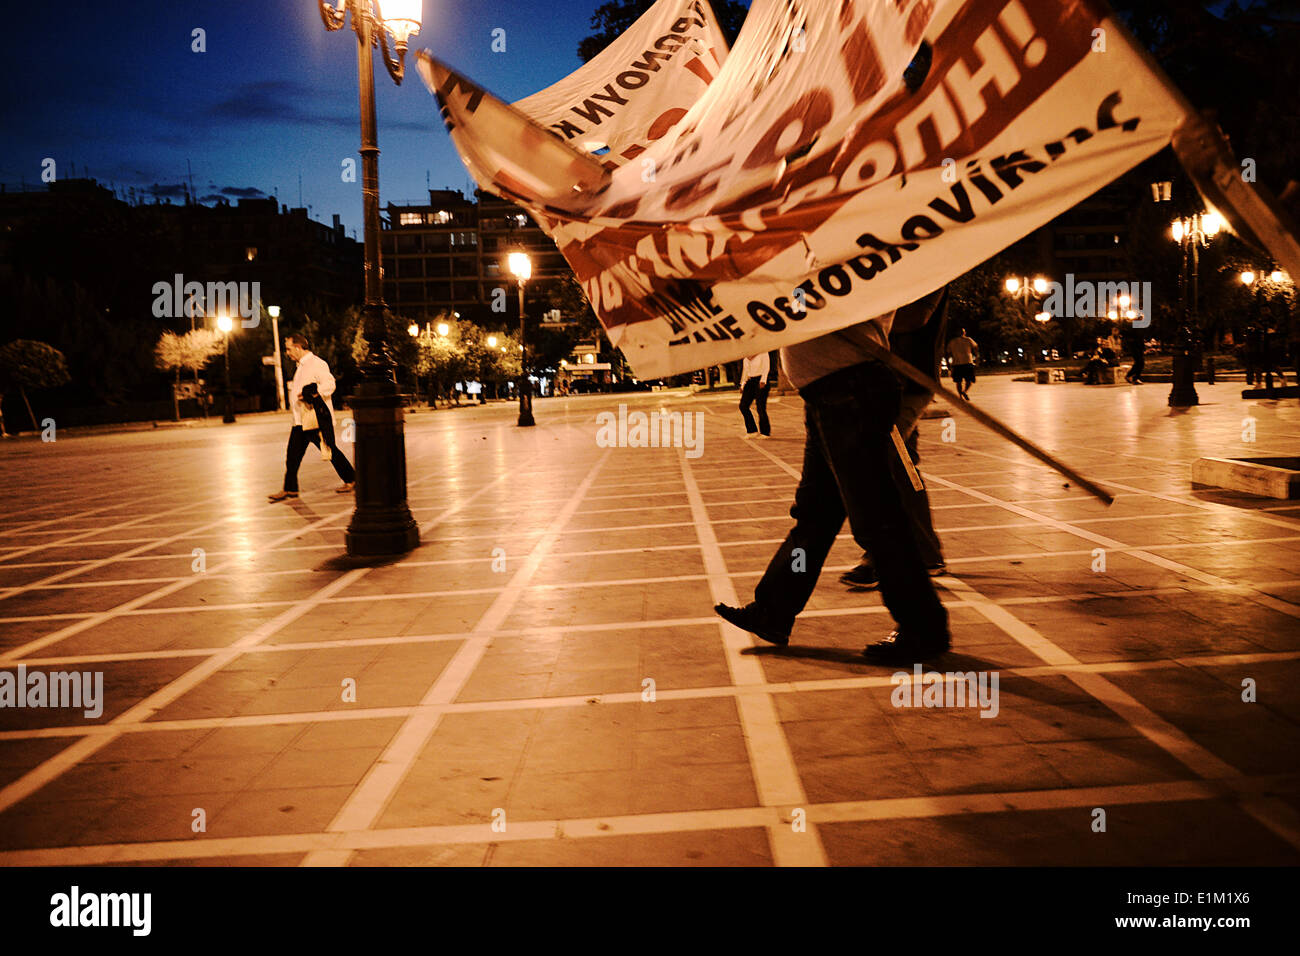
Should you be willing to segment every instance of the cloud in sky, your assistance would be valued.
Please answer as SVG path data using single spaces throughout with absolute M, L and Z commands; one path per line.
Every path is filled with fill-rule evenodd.
M 243 83 L 231 94 L 212 106 L 209 113 L 214 119 L 281 124 L 298 124 L 317 127 L 325 126 L 349 130 L 355 129 L 359 121 L 355 113 L 332 113 L 316 110 L 304 105 L 320 99 L 319 93 L 306 85 L 289 80 L 274 79 Z M 428 131 L 431 123 L 396 120 L 385 120 L 384 127 L 390 129 L 405 129 Z

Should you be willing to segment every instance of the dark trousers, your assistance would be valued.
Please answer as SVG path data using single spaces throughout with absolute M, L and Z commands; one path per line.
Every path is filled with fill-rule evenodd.
M 806 441 L 803 468 L 791 513 L 796 522 L 770 563 L 755 591 L 755 603 L 776 623 L 791 624 L 810 598 L 825 560 L 847 516 L 855 541 L 870 555 L 879 577 L 882 598 L 902 631 L 924 641 L 948 635 L 947 616 L 929 576 L 890 461 L 898 457 L 890 433 L 900 411 L 901 386 L 886 366 L 870 361 L 829 375 L 800 390 L 805 402 Z
M 308 446 L 313 445 L 320 447 L 322 430 L 328 430 L 329 434 L 326 443 L 332 452 L 330 462 L 341 480 L 346 483 L 355 481 L 355 472 L 350 462 L 333 444 L 332 425 L 328 415 L 318 419 L 323 428 L 304 431 L 303 427 L 295 425 L 291 431 L 286 453 L 286 470 L 283 487 L 285 491 L 298 492 L 298 470 Z
M 744 383 L 739 407 L 748 433 L 752 434 L 757 431 L 763 435 L 770 435 L 771 431 L 766 406 L 769 388 L 765 380 L 758 377 L 751 377 Z M 757 426 L 749 409 L 756 400 L 758 419 Z
M 1141 377 L 1144 371 L 1145 358 L 1144 353 L 1133 355 L 1133 364 L 1129 371 L 1126 375 L 1126 379 L 1131 382 Z
M 927 491 L 924 487 L 920 490 L 915 490 L 900 457 L 895 454 L 890 457 L 891 468 L 923 561 L 927 568 L 943 564 L 941 544 L 933 525 L 933 520 Z M 921 461 L 917 445 L 919 431 L 914 429 L 904 441 L 914 465 Z

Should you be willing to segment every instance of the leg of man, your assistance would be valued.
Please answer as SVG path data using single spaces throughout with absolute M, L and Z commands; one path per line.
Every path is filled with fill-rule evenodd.
M 333 451 L 330 461 L 341 481 L 346 484 L 352 484 L 356 479 L 355 471 L 352 465 L 345 455 L 336 447 Z
M 306 450 L 309 441 L 301 426 L 295 425 L 291 431 L 286 452 L 286 471 L 283 486 L 283 490 L 296 493 L 298 489 L 298 470 Z
M 913 488 L 910 477 L 899 456 L 895 454 L 891 458 L 891 470 L 898 487 L 928 573 L 945 566 L 941 543 L 935 530 L 927 491 L 924 487 L 919 491 Z M 862 589 L 874 588 L 879 584 L 870 553 L 864 552 L 858 565 L 840 577 L 843 583 Z M 914 423 L 904 442 L 915 466 L 919 464 L 918 433 Z
M 758 378 L 749 378 L 743 385 L 739 408 L 744 421 L 747 434 L 753 434 L 757 432 L 758 428 L 750 411 L 750 407 L 758 393 Z
M 766 408 L 768 395 L 770 390 L 768 382 L 760 380 L 760 385 L 757 391 L 757 407 L 759 432 L 766 437 L 771 435 L 771 427 Z
M 810 444 L 814 434 L 836 482 L 856 542 L 870 554 L 880 579 L 881 596 L 907 641 L 931 646 L 948 644 L 947 613 L 935 592 L 889 463 L 889 456 L 898 456 L 889 435 L 900 410 L 900 384 L 887 367 L 875 362 L 854 367 L 850 375 L 839 374 L 810 401 Z
M 803 467 L 790 514 L 796 522 L 771 560 L 754 593 L 756 606 L 776 627 L 787 630 L 812 594 L 825 559 L 845 521 L 845 512 L 837 490 L 835 479 L 812 427 L 810 414 L 806 411 L 806 435 Z
M 896 467 L 900 477 L 899 488 L 903 493 L 904 503 L 917 538 L 923 561 L 928 569 L 943 565 L 942 546 L 934 527 L 927 489 L 924 487 L 918 491 L 912 488 L 910 478 L 899 459 Z M 905 444 L 915 466 L 919 464 L 918 429 L 913 429 L 905 440 Z
M 355 470 L 344 454 L 335 449 L 330 462 L 339 477 L 346 485 L 355 481 Z M 306 440 L 319 447 L 321 440 L 321 431 L 317 429 L 305 433 Z

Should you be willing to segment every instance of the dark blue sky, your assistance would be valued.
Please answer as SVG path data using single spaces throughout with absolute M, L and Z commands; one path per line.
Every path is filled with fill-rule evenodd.
M 60 179 L 88 174 L 120 188 L 181 187 L 189 158 L 200 198 L 224 189 L 278 192 L 281 203 L 297 206 L 300 171 L 303 201 L 319 221 L 339 212 L 351 232 L 361 221 L 360 183 L 341 182 L 342 159 L 356 156 L 359 143 L 355 37 L 351 30 L 327 33 L 314 0 L 231 0 L 225 3 L 154 0 L 97 3 L 10 4 L 0 45 L 5 69 L 0 95 L 0 124 L 6 144 L 0 155 L 0 183 L 38 185 L 44 158 L 55 158 Z M 518 99 L 559 79 L 581 65 L 575 50 L 601 0 L 546 0 L 536 5 L 515 0 L 423 0 L 424 24 L 411 49 L 428 48 L 508 100 Z M 435 104 L 408 58 L 408 77 L 399 89 L 376 62 L 381 202 L 420 199 L 427 185 L 468 189 L 468 177 L 436 115 Z M 491 52 L 492 29 L 506 29 L 507 52 Z M 206 53 L 191 53 L 193 29 L 206 29 Z

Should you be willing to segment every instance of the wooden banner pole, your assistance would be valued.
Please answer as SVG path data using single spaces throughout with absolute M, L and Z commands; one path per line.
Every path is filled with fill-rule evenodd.
M 1113 504 L 1114 497 L 1110 493 L 1016 432 L 988 413 L 983 411 L 886 349 L 868 342 L 867 348 L 883 363 L 899 374 L 915 382 L 934 394 L 943 395 L 956 408 L 1069 479 L 1107 505 Z

